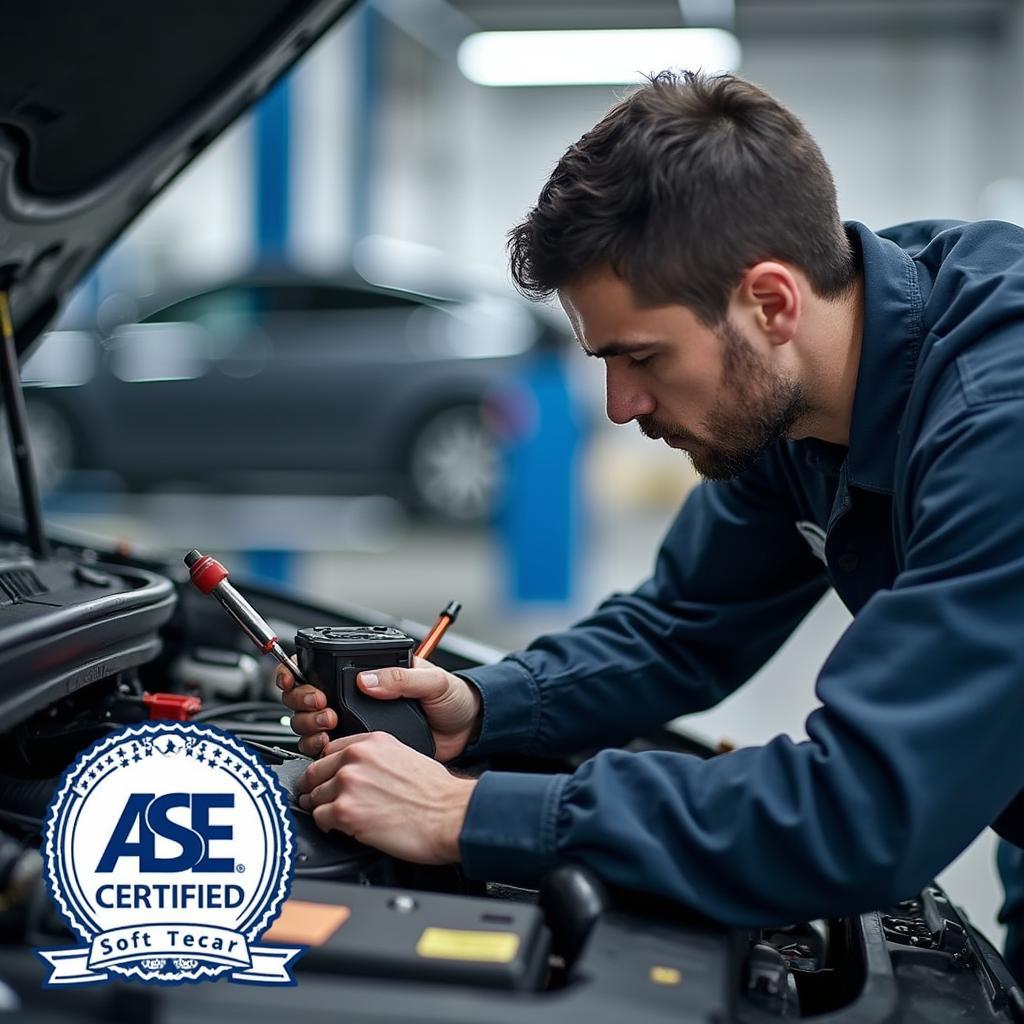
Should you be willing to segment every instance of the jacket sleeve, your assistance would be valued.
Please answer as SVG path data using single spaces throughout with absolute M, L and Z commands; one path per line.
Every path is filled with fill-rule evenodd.
M 474 794 L 460 841 L 468 873 L 527 885 L 564 858 L 584 862 L 611 882 L 668 896 L 731 924 L 757 926 L 852 913 L 885 905 L 916 891 L 990 823 L 1024 784 L 1024 481 L 1024 398 L 1023 394 L 960 409 L 925 430 L 911 458 L 905 524 L 905 561 L 893 587 L 874 594 L 839 641 L 818 677 L 817 692 L 822 704 L 807 720 L 808 741 L 797 743 L 785 738 L 704 761 L 673 753 L 604 751 L 570 776 L 484 774 Z
M 712 706 L 748 679 L 783 642 L 828 587 L 824 566 L 812 553 L 794 525 L 799 517 L 780 470 L 769 463 L 783 461 L 779 452 L 773 450 L 744 478 L 726 483 L 698 485 L 686 501 L 660 548 L 653 576 L 633 593 L 612 595 L 594 614 L 563 633 L 546 636 L 497 664 L 461 673 L 479 687 L 483 709 L 480 738 L 470 753 L 501 750 L 534 753 L 570 752 L 621 742 L 674 717 Z

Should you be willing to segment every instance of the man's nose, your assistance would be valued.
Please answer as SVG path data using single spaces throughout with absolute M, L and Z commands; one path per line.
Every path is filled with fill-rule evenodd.
M 631 379 L 631 365 L 616 365 L 619 361 L 615 356 L 606 361 L 606 415 L 615 424 L 625 424 L 639 416 L 653 414 L 656 404 L 653 398 L 635 379 Z

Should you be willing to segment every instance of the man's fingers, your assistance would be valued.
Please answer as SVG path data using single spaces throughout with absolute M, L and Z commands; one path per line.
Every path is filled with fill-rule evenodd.
M 335 819 L 333 809 L 331 803 L 326 803 L 313 807 L 312 816 L 316 825 L 321 831 L 326 832 L 334 830 L 343 832 L 345 834 L 339 823 Z
M 320 690 L 308 684 L 296 685 L 293 675 L 280 665 L 274 678 L 282 693 L 282 703 L 292 711 L 291 728 L 300 738 L 298 745 L 300 752 L 311 758 L 317 758 L 330 739 L 326 733 L 338 727 L 338 717 L 335 711 L 327 707 L 327 696 Z
M 328 744 L 329 738 L 326 733 L 318 733 L 311 736 L 307 736 L 300 739 L 297 744 L 299 751 L 308 757 L 315 758 L 319 757 L 324 747 Z
M 298 782 L 296 789 L 301 794 L 307 794 L 323 783 L 332 778 L 339 765 L 340 758 L 335 755 L 326 753 L 326 747 L 319 758 L 308 765 Z
M 448 674 L 443 670 L 419 658 L 419 667 L 408 669 L 391 667 L 362 672 L 357 676 L 357 682 L 362 692 L 379 699 L 392 699 L 403 697 L 425 700 L 441 698 L 449 690 Z
M 319 732 L 331 731 L 338 727 L 338 718 L 336 712 L 332 709 L 325 709 L 318 712 L 309 712 L 297 713 L 291 717 L 291 725 L 292 731 L 301 736 L 312 736 Z
M 362 733 L 356 735 L 338 738 L 332 741 L 324 747 L 320 757 L 307 767 L 297 785 L 299 792 L 308 793 L 332 777 L 341 763 L 340 753 L 353 744 L 365 739 L 372 734 Z
M 310 810 L 314 807 L 332 801 L 339 795 L 340 787 L 336 774 L 332 774 L 328 779 L 315 787 L 308 793 L 304 793 L 299 804 L 305 804 L 305 809 Z
M 367 739 L 372 734 L 367 732 L 363 732 L 337 738 L 330 741 L 324 751 L 325 754 L 331 754 L 346 749 L 354 743 Z
M 325 708 L 327 703 L 326 695 L 320 690 L 310 685 L 306 684 L 294 688 L 283 693 L 281 698 L 284 705 L 295 712 L 319 711 Z

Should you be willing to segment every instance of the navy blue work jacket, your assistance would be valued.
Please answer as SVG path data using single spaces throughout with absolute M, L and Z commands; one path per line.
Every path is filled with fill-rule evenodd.
M 492 665 L 466 673 L 483 695 L 482 734 L 471 752 L 557 753 L 614 745 L 678 715 L 707 708 L 725 697 L 756 672 L 831 585 L 855 616 L 816 679 L 819 707 L 807 719 L 804 743 L 783 737 L 705 761 L 681 753 L 604 750 L 569 776 L 485 772 L 476 787 L 460 838 L 462 861 L 471 876 L 529 885 L 560 861 L 584 862 L 611 883 L 665 895 L 730 924 L 756 926 L 847 914 L 880 907 L 917 891 L 1004 811 L 1024 785 L 1024 231 L 1009 224 L 944 222 L 906 224 L 877 234 L 857 223 L 846 226 L 864 267 L 864 314 L 862 347 L 848 449 L 812 440 L 779 442 L 750 471 L 732 482 L 699 484 L 689 496 L 661 545 L 653 576 L 633 593 L 613 595 L 583 622 Z

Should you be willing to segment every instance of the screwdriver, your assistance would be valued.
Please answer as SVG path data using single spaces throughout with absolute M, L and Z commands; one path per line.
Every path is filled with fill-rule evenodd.
M 288 656 L 270 626 L 232 585 L 228 580 L 228 571 L 221 563 L 209 556 L 202 555 L 198 550 L 193 549 L 184 556 L 184 562 L 190 570 L 190 579 L 199 591 L 215 597 L 246 634 L 263 653 L 270 653 L 291 672 L 299 683 L 308 683 L 292 658 Z
M 426 659 L 430 657 L 447 630 L 455 621 L 461 609 L 461 603 L 453 600 L 442 610 L 436 622 L 415 652 L 415 656 Z

